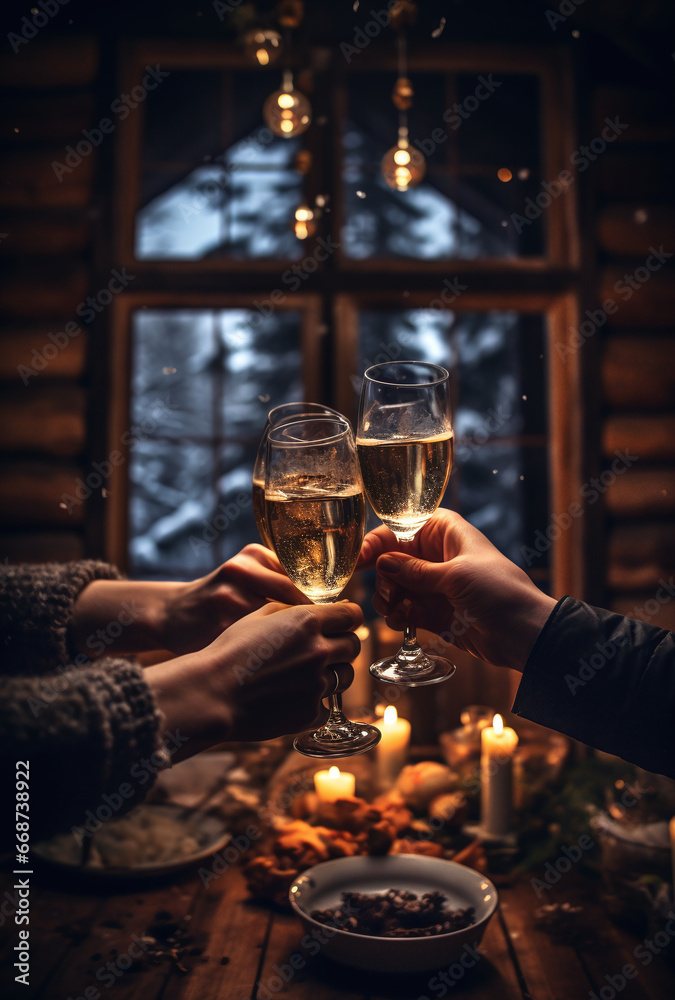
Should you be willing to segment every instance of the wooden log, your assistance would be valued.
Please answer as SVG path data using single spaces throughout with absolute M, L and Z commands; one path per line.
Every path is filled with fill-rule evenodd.
M 675 459 L 675 415 L 663 414 L 657 416 L 631 415 L 612 415 L 604 424 L 602 437 L 604 454 L 611 457 L 618 451 L 627 450 L 640 456 L 641 460 L 660 460 Z
M 0 171 L 0 207 L 20 208 L 61 207 L 81 207 L 87 205 L 91 198 L 94 152 L 82 159 L 80 163 L 68 168 L 68 173 L 53 168 L 52 163 L 65 165 L 66 149 L 64 144 L 37 149 L 24 148 L 4 154 Z
M 608 254 L 616 256 L 638 256 L 643 258 L 651 253 L 651 247 L 662 245 L 669 246 L 675 226 L 675 207 L 665 204 L 646 203 L 625 205 L 612 204 L 603 209 L 598 220 L 597 233 L 598 243 Z
M 644 199 L 648 201 L 672 199 L 673 156 L 654 146 L 646 156 L 643 151 L 625 147 L 609 147 L 594 164 L 594 175 L 596 191 L 600 197 L 633 200 Z
M 604 269 L 600 277 L 600 299 L 602 304 L 611 299 L 617 310 L 609 317 L 612 328 L 638 325 L 647 326 L 666 326 L 672 323 L 675 312 L 675 283 L 673 279 L 672 268 L 663 266 L 657 271 L 651 272 L 644 262 L 640 264 L 613 265 Z M 659 263 L 652 257 L 652 267 Z M 651 255 L 645 254 L 645 261 Z
M 613 140 L 618 144 L 672 142 L 675 138 L 675 126 L 666 93 L 660 90 L 609 85 L 596 88 L 592 103 L 592 113 L 594 136 L 601 136 L 607 117 L 613 122 L 618 118 L 620 123 L 629 125 Z
M 48 214 L 44 211 L 38 215 L 14 212 L 3 215 L 3 225 L 7 232 L 7 237 L 0 242 L 0 256 L 5 257 L 80 254 L 84 252 L 90 239 L 90 224 L 82 213 L 60 213 Z
M 605 495 L 607 511 L 616 516 L 636 516 L 640 517 L 667 516 L 675 512 L 675 469 L 666 467 L 640 467 L 637 463 L 622 474 L 615 477 L 614 481 L 608 484 Z
M 32 38 L 25 44 L 19 43 L 17 51 L 13 51 L 9 44 L 5 44 L 0 59 L 0 86 L 33 89 L 83 86 L 93 83 L 98 72 L 99 50 L 97 39 L 93 36 L 64 33 Z M 21 17 L 17 15 L 15 27 L 9 29 L 18 35 L 21 31 Z
M 54 532 L 16 532 L 0 534 L 0 559 L 6 559 L 11 563 L 67 562 L 84 558 L 84 540 L 82 534 L 69 530 Z
M 75 464 L 61 465 L 37 461 L 5 462 L 0 468 L 0 516 L 6 526 L 69 526 L 78 525 L 83 522 L 84 503 L 70 505 L 71 513 L 63 498 L 65 493 L 75 498 L 78 487 L 78 478 L 84 475 L 83 469 Z
M 20 143 L 61 143 L 65 145 L 82 138 L 82 130 L 90 127 L 95 123 L 96 105 L 94 93 L 84 92 L 78 92 L 65 95 L 5 95 L 0 114 L 0 134 L 5 135 L 17 134 Z
M 654 336 L 649 333 L 635 330 L 624 336 L 612 335 L 606 338 L 602 363 L 602 383 L 605 400 L 612 406 L 618 408 L 648 408 L 671 407 L 675 399 L 675 339 L 667 336 Z
M 13 388 L 3 393 L 0 403 L 0 450 L 11 452 L 38 452 L 60 456 L 76 456 L 83 450 L 85 442 L 85 414 L 86 402 L 84 389 L 77 386 L 41 386 L 34 384 L 28 387 Z
M 88 289 L 88 273 L 78 259 L 72 259 L 51 264 L 40 263 L 32 264 L 17 263 L 6 269 L 6 280 L 0 288 L 0 312 L 10 317 L 31 320 L 39 317 L 50 318 L 56 315 L 75 318 L 75 310 L 84 299 Z
M 608 536 L 607 584 L 614 591 L 656 590 L 660 579 L 669 577 L 675 570 L 675 523 L 651 521 L 647 523 L 630 524 L 620 523 L 612 528 Z
M 42 355 L 45 347 L 54 343 L 49 338 L 49 332 L 57 335 L 64 334 L 64 322 L 54 321 L 47 323 L 12 329 L 0 334 L 0 378 L 10 380 L 21 379 L 24 385 L 34 385 L 50 378 L 79 378 L 84 374 L 85 365 L 86 335 L 82 326 L 78 323 L 82 332 L 68 339 L 67 344 L 58 351 L 45 368 L 35 375 L 26 372 L 20 373 L 19 368 L 32 369 L 36 355 Z

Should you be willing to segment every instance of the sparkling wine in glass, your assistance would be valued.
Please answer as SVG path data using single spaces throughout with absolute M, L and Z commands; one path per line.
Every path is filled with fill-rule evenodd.
M 273 547 L 282 565 L 295 586 L 315 603 L 321 604 L 336 601 L 351 577 L 357 562 L 365 531 L 365 498 L 352 429 L 346 418 L 318 416 L 271 428 L 268 435 L 265 486 L 267 524 Z M 294 748 L 307 756 L 325 758 L 347 756 L 367 752 L 380 741 L 380 730 L 368 724 L 351 722 L 342 712 L 340 695 L 335 694 L 330 697 L 330 717 L 322 728 L 296 736 Z
M 446 488 L 454 457 L 454 441 L 450 410 L 449 373 L 443 368 L 431 364 L 410 361 L 385 363 L 373 366 L 365 372 L 360 402 L 357 447 L 367 496 L 375 513 L 400 541 L 411 541 L 438 507 Z M 405 625 L 403 645 L 394 656 L 385 658 L 370 666 L 371 674 L 383 681 L 410 686 L 423 686 L 448 679 L 455 671 L 455 666 L 445 658 L 425 653 L 419 645 L 413 625 Z
M 267 420 L 258 449 L 254 466 L 252 492 L 253 510 L 257 528 L 263 544 L 272 549 L 274 548 L 268 529 L 265 502 L 265 472 L 268 435 L 271 427 L 303 419 L 316 414 L 321 415 L 343 417 L 339 412 L 321 404 L 310 402 L 298 401 L 279 405 L 269 411 Z

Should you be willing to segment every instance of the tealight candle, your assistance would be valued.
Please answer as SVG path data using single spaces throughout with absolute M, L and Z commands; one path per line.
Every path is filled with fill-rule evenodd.
M 487 835 L 502 836 L 509 832 L 513 800 L 512 771 L 513 755 L 518 744 L 518 736 L 512 728 L 504 726 L 502 716 L 496 713 L 492 726 L 483 729 L 481 735 L 481 827 Z
M 338 799 L 354 797 L 355 791 L 355 775 L 349 772 L 341 772 L 337 766 L 332 766 L 328 769 L 316 772 L 314 776 L 314 783 L 316 792 L 320 800 L 326 802 L 334 802 Z
M 382 733 L 381 740 L 377 748 L 377 771 L 380 788 L 385 789 L 392 786 L 406 762 L 410 740 L 411 726 L 410 722 L 397 716 L 397 710 L 392 704 L 385 708 L 382 722 L 375 723 Z

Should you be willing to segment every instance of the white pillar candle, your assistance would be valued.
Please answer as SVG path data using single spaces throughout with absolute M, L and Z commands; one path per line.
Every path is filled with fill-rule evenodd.
M 359 655 L 353 663 L 354 675 L 354 680 L 348 689 L 342 693 L 342 700 L 343 710 L 349 718 L 359 718 L 367 714 L 372 703 L 372 678 L 369 671 L 369 667 L 373 660 L 372 643 L 368 626 L 362 625 L 357 628 L 355 633 L 361 642 L 361 649 Z
M 512 728 L 504 726 L 502 717 L 498 714 L 493 719 L 493 726 L 484 728 L 481 734 L 481 827 L 488 835 L 501 836 L 508 833 L 511 819 L 513 799 L 512 773 L 513 755 L 518 743 L 518 736 Z
M 382 721 L 375 724 L 382 734 L 381 740 L 377 747 L 377 766 L 378 784 L 382 790 L 391 788 L 407 760 L 410 741 L 411 725 L 409 721 L 398 717 L 396 708 L 392 704 L 385 709 Z
M 332 766 L 328 769 L 316 772 L 314 776 L 314 783 L 316 792 L 320 800 L 326 802 L 334 802 L 338 799 L 354 797 L 355 789 L 355 775 L 349 772 L 341 772 L 337 766 Z

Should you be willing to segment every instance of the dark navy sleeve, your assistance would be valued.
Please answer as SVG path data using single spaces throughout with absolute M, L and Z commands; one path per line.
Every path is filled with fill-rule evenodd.
M 513 707 L 513 713 L 566 734 L 582 742 L 622 758 L 648 770 L 675 778 L 675 638 L 673 632 L 592 607 L 566 595 L 554 608 L 528 658 Z

